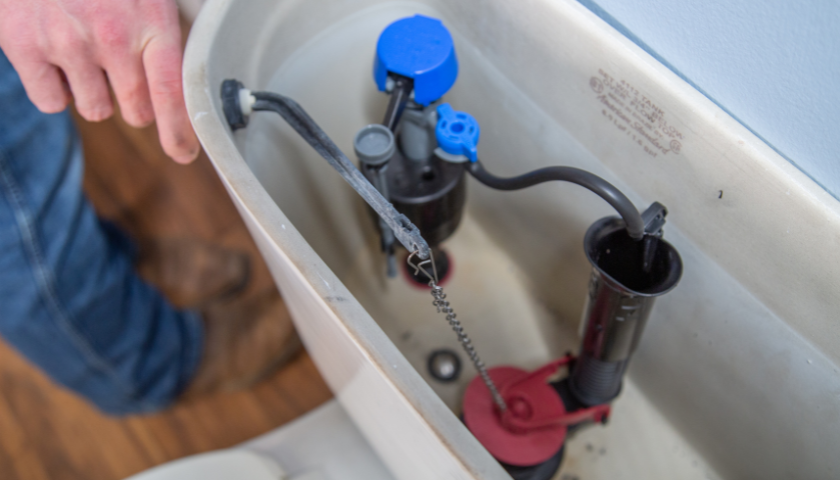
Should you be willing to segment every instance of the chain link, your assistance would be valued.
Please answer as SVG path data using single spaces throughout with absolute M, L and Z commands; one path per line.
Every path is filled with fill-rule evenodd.
M 422 271 L 429 279 L 429 285 L 431 289 L 431 294 L 434 299 L 432 303 L 436 308 L 438 313 L 444 313 L 446 319 L 457 336 L 459 341 L 475 367 L 491 394 L 493 401 L 501 411 L 507 410 L 507 406 L 498 389 L 490 376 L 484 363 L 480 358 L 470 339 L 449 302 L 446 295 L 438 284 L 437 272 L 434 263 L 434 258 L 430 250 L 430 257 L 416 264 L 412 263 L 412 259 L 418 255 L 417 251 L 411 253 L 407 259 L 408 265 L 415 269 L 415 274 Z M 422 265 L 432 264 L 433 274 L 429 273 Z
M 507 409 L 506 404 L 490 376 L 484 363 L 480 358 L 468 335 L 466 333 L 460 321 L 450 304 L 446 299 L 446 295 L 441 287 L 433 281 L 430 281 L 431 293 L 434 299 L 432 303 L 436 308 L 438 313 L 444 313 L 446 319 L 457 336 L 459 341 L 475 367 L 483 381 L 489 390 L 494 402 L 502 412 Z

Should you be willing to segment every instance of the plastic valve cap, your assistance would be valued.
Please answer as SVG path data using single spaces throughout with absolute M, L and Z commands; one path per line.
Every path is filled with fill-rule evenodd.
M 414 102 L 425 106 L 442 97 L 455 83 L 458 72 L 458 64 L 451 35 L 439 19 L 417 15 L 392 22 L 381 34 L 377 44 L 374 66 L 374 78 L 380 91 L 385 91 L 388 74 L 397 74 L 414 80 Z
M 354 139 L 354 149 L 357 156 L 362 163 L 367 165 L 376 166 L 386 163 L 394 154 L 396 150 L 396 145 L 393 134 L 385 125 L 373 124 L 362 128 L 356 135 Z
M 438 120 L 435 131 L 438 145 L 444 152 L 454 155 L 464 155 L 472 162 L 477 162 L 477 146 L 480 134 L 480 127 L 474 117 L 465 112 L 456 111 L 447 103 L 437 106 Z

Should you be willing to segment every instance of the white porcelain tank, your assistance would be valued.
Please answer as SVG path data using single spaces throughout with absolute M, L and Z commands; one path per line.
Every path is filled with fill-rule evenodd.
M 471 479 L 510 478 L 458 420 L 460 395 L 475 372 L 469 366 L 456 384 L 437 383 L 426 371 L 427 354 L 439 347 L 459 349 L 454 334 L 432 306 L 428 292 L 410 286 L 404 278 L 386 279 L 377 236 L 363 204 L 350 187 L 275 114 L 255 112 L 247 129 L 231 133 L 222 115 L 219 92 L 222 80 L 235 77 L 251 89 L 274 91 L 296 99 L 346 153 L 352 153 L 352 137 L 361 126 L 380 121 L 388 98 L 376 89 L 371 72 L 376 38 L 389 22 L 417 13 L 440 18 L 453 34 L 460 65 L 459 81 L 445 97 L 456 109 L 470 112 L 483 126 L 479 153 L 488 170 L 505 176 L 560 163 L 590 170 L 618 186 L 641 208 L 657 200 L 670 209 L 665 235 L 684 258 L 684 277 L 676 290 L 658 300 L 608 425 L 591 427 L 570 437 L 560 478 L 840 478 L 840 321 L 840 209 L 838 202 L 695 90 L 573 0 L 430 0 L 419 2 L 360 0 L 209 0 L 193 26 L 184 62 L 187 105 L 200 139 L 267 262 L 310 354 L 341 404 L 394 475 L 401 479 Z M 465 221 L 445 246 L 454 260 L 454 273 L 444 288 L 486 363 L 532 368 L 578 347 L 577 325 L 586 296 L 589 268 L 581 245 L 586 227 L 612 210 L 595 195 L 572 185 L 552 184 L 512 193 L 492 191 L 470 179 Z M 654 125 L 634 121 L 633 108 L 656 113 Z

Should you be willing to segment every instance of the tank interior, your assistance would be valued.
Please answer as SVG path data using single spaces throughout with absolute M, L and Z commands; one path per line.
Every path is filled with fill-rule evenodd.
M 719 370 L 739 358 L 755 327 L 774 330 L 782 337 L 791 333 L 785 322 L 770 312 L 674 227 L 665 225 L 665 238 L 680 250 L 686 269 L 677 289 L 657 301 L 608 425 L 587 427 L 569 439 L 561 478 L 718 478 L 736 476 L 740 470 L 720 451 L 746 438 L 742 432 L 722 442 L 713 436 L 764 394 L 761 385 L 743 384 L 736 400 L 713 390 L 721 375 L 728 384 L 740 383 Z M 371 73 L 374 46 L 381 30 L 394 19 L 419 13 L 441 18 L 453 34 L 460 66 L 458 81 L 443 100 L 479 119 L 483 130 L 479 147 L 480 160 L 497 175 L 509 176 L 551 165 L 569 165 L 589 170 L 618 186 L 641 210 L 656 199 L 630 189 L 541 108 L 539 100 L 522 93 L 470 38 L 459 30 L 459 21 L 444 2 L 339 2 L 322 16 L 316 16 L 299 2 L 282 2 L 258 22 L 258 43 L 236 73 L 250 88 L 281 93 L 298 101 L 352 160 L 354 135 L 363 126 L 380 122 L 389 98 L 375 87 Z M 457 232 L 443 244 L 454 266 L 443 288 L 486 365 L 510 364 L 529 370 L 579 347 L 578 330 L 591 270 L 583 249 L 584 232 L 596 220 L 616 213 L 593 193 L 571 184 L 553 183 L 515 192 L 494 191 L 469 178 L 464 218 Z M 364 203 L 334 170 L 275 114 L 253 114 L 248 128 L 233 135 L 246 162 L 280 208 L 444 402 L 458 415 L 464 389 L 475 373 L 447 322 L 434 309 L 429 291 L 411 283 L 404 274 L 405 250 L 396 254 L 402 272 L 395 278 L 387 278 L 378 236 Z M 455 383 L 433 379 L 427 366 L 429 355 L 437 349 L 450 349 L 460 355 L 463 370 Z M 805 355 L 810 346 L 794 341 L 785 349 Z M 211 64 L 211 79 L 230 76 L 220 65 Z M 726 330 L 725 345 L 720 345 L 720 330 Z M 737 306 L 738 322 L 733 322 L 732 306 Z M 234 15 L 253 15 L 257 7 Z M 721 404 L 730 409 L 719 415 Z

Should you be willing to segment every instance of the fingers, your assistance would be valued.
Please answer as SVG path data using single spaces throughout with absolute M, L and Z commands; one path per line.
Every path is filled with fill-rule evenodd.
M 156 37 L 149 42 L 143 52 L 143 62 L 147 76 L 150 94 L 161 143 L 165 152 L 178 163 L 189 163 L 197 157 L 200 147 L 188 117 L 183 94 L 181 70 L 182 66 L 181 47 L 176 38 L 168 39 L 161 37 Z
M 75 106 L 80 115 L 85 119 L 92 122 L 97 122 L 109 118 L 113 113 L 113 106 L 109 92 L 105 75 L 101 68 L 93 63 L 86 62 L 62 67 L 68 81 L 72 94 L 75 99 Z
M 5 54 L 16 70 L 31 102 L 44 113 L 56 113 L 65 109 L 71 98 L 59 68 L 46 56 L 40 47 L 39 21 L 43 16 L 32 15 L 32 3 L 16 3 L 12 5 L 0 0 L 0 43 Z
M 139 55 L 122 55 L 105 64 L 108 77 L 119 105 L 123 119 L 130 125 L 136 127 L 145 127 L 154 121 L 155 115 L 152 107 L 146 75 Z
M 45 113 L 56 113 L 64 110 L 69 102 L 70 94 L 63 80 L 61 73 L 57 67 L 45 62 L 37 62 L 16 66 L 16 68 L 30 100 L 39 110 Z
M 19 11 L 13 10 L 13 18 L 0 19 L 3 27 L 0 31 L 5 50 L 8 46 L 8 57 L 16 69 L 31 101 L 44 113 L 54 113 L 64 110 L 72 95 L 76 101 L 76 107 L 82 117 L 91 121 L 103 120 L 112 114 L 113 108 L 104 73 L 92 55 L 92 50 L 74 26 L 68 23 L 64 11 L 57 13 L 48 9 L 26 11 L 25 7 L 34 5 L 25 3 L 20 5 Z
M 44 112 L 55 112 L 65 109 L 72 92 L 79 115 L 90 121 L 100 121 L 112 115 L 114 107 L 108 86 L 110 81 L 126 122 L 135 126 L 143 126 L 156 119 L 161 143 L 165 152 L 179 163 L 188 163 L 198 155 L 200 148 L 186 110 L 181 81 L 181 42 L 177 11 L 173 0 L 146 0 L 142 2 L 114 2 L 105 0 L 82 2 L 8 2 L 0 0 L 0 17 L 0 43 L 20 75 L 28 94 L 36 106 Z

